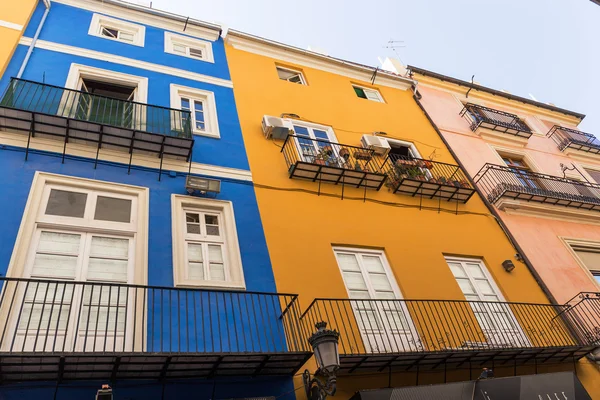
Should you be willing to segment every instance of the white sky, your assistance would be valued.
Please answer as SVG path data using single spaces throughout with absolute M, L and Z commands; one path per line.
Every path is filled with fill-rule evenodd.
M 329 55 L 374 66 L 378 65 L 377 56 L 396 56 L 392 50 L 384 48 L 390 39 L 404 42 L 405 47 L 397 49 L 402 62 L 468 81 L 474 73 L 475 80 L 486 86 L 507 90 L 513 94 L 528 97 L 530 93 L 538 100 L 586 114 L 581 129 L 600 137 L 600 78 L 597 72 L 600 68 L 600 7 L 588 0 L 311 0 L 299 2 L 267 0 L 152 0 L 152 7 L 212 22 L 302 48 L 312 46 L 326 50 Z

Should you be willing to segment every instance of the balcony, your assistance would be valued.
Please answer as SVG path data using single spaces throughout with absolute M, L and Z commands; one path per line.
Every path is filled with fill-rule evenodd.
M 388 178 L 386 185 L 395 193 L 428 198 L 438 198 L 442 200 L 466 203 L 475 191 L 461 169 L 455 165 L 392 154 L 387 157 L 384 168 L 387 172 Z
M 190 112 L 118 99 L 26 80 L 12 78 L 0 102 L 0 130 L 20 131 L 28 134 L 27 151 L 32 137 L 37 137 L 58 139 L 64 142 L 63 161 L 67 143 L 76 143 L 89 144 L 97 147 L 96 161 L 101 148 L 115 149 L 123 151 L 156 155 L 161 159 L 161 169 L 163 156 L 190 161 L 193 143 Z
M 208 378 L 223 376 L 294 375 L 312 354 L 299 326 L 299 307 L 296 295 L 249 292 L 234 292 L 103 283 L 6 278 L 0 278 L 2 289 L 0 296 L 0 381 L 9 381 L 99 379 L 105 381 L 119 379 L 153 379 Z
M 282 146 L 282 150 L 288 169 L 290 178 L 304 179 L 313 181 L 354 186 L 360 188 L 379 190 L 383 186 L 387 175 L 381 172 L 381 159 L 370 149 L 331 142 L 324 140 L 316 139 L 295 135 L 289 135 Z
M 572 149 L 595 154 L 600 154 L 600 141 L 594 135 L 576 130 L 555 125 L 548 133 L 547 136 L 553 139 L 560 151 L 564 151 L 568 149 Z
M 597 346 L 600 335 L 592 330 L 592 324 L 578 324 L 568 306 L 498 302 L 438 300 L 387 300 L 315 299 L 301 317 L 307 327 L 320 320 L 326 320 L 329 328 L 339 330 L 340 374 L 397 370 L 434 370 L 438 368 L 456 368 L 490 364 L 511 366 L 563 362 L 571 362 L 584 356 Z M 578 317 L 588 318 L 591 314 L 588 307 L 579 307 Z
M 469 103 L 464 106 L 460 114 L 461 116 L 469 121 L 471 130 L 475 132 L 480 128 L 484 128 L 527 140 L 532 134 L 531 130 L 517 115 Z
M 600 211 L 600 185 L 543 174 L 525 171 L 498 165 L 485 164 L 475 177 L 476 183 L 490 202 L 495 203 L 502 199 L 520 200 L 574 208 L 581 210 L 587 210 Z

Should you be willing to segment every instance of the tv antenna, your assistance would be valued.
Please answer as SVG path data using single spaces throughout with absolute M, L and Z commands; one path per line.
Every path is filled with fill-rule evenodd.
M 382 48 L 391 49 L 399 60 L 404 64 L 404 63 L 401 59 L 398 49 L 407 47 L 406 46 L 405 41 L 401 40 L 395 40 L 391 39 L 387 42 L 386 46 L 382 46 L 384 47 Z

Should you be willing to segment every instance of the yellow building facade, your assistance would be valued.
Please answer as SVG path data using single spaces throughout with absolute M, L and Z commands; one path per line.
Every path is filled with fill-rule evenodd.
M 278 291 L 299 294 L 307 331 L 320 319 L 339 331 L 342 361 L 335 398 L 348 399 L 358 390 L 477 379 L 482 367 L 495 367 L 497 377 L 573 369 L 573 363 L 550 362 L 540 366 L 524 362 L 524 358 L 495 363 L 493 355 L 457 362 L 428 358 L 431 353 L 459 350 L 471 346 L 495 344 L 506 349 L 507 343 L 490 337 L 474 305 L 450 300 L 502 301 L 499 311 L 516 326 L 509 341 L 523 339 L 525 348 L 570 347 L 578 341 L 565 327 L 553 332 L 552 339 L 542 338 L 556 315 L 548 308 L 549 300 L 528 267 L 517 259 L 515 248 L 478 194 L 469 192 L 473 185 L 458 167 L 449 150 L 413 97 L 414 82 L 404 77 L 230 30 L 226 37 L 226 50 L 243 134 Z M 527 311 L 509 303 L 534 303 L 544 310 L 538 331 L 532 325 Z M 420 354 L 412 357 L 384 357 L 405 352 Z M 578 376 L 585 382 L 591 380 L 584 372 Z
M 24 0 L 15 2 L 11 1 L 5 1 L 0 3 L 0 36 L 2 39 L 0 42 L 0 77 L 3 74 L 14 52 L 28 22 L 37 4 L 37 0 Z

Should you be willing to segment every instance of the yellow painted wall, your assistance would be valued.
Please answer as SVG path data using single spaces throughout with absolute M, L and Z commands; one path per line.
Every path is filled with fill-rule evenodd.
M 2 76 L 12 56 L 22 34 L 37 3 L 37 0 L 30 0 L 8 1 L 0 1 L 0 21 L 7 22 L 13 24 L 21 25 L 24 29 L 20 30 L 0 26 L 0 58 L 0 77 Z
M 417 299 L 465 299 L 444 259 L 444 255 L 450 255 L 482 258 L 507 301 L 518 302 L 549 303 L 547 299 L 524 264 L 514 260 L 515 250 L 480 198 L 475 194 L 468 203 L 458 205 L 460 214 L 419 209 L 420 199 L 389 192 L 385 185 L 379 192 L 367 191 L 367 198 L 380 202 L 363 201 L 364 190 L 346 187 L 341 201 L 342 187 L 323 183 L 318 197 L 318 183 L 289 178 L 287 166 L 281 151 L 282 141 L 265 140 L 261 127 L 262 115 L 298 114 L 304 120 L 332 126 L 339 143 L 359 146 L 362 134 L 377 131 L 387 132 L 389 137 L 413 142 L 423 157 L 428 158 L 434 152 L 434 160 L 455 164 L 449 152 L 414 100 L 411 91 L 377 86 L 386 102 L 382 103 L 357 98 L 350 83 L 368 84 L 339 75 L 293 64 L 238 49 L 227 43 L 226 49 L 242 131 L 256 188 L 256 193 L 278 290 L 282 292 L 299 294 L 302 307 L 306 308 L 315 297 L 348 298 L 347 293 L 332 249 L 334 245 L 383 249 L 404 298 Z M 349 398 L 354 390 L 387 386 L 387 374 L 367 378 L 348 377 L 337 380 L 341 398 Z M 309 83 L 305 86 L 279 80 L 275 64 L 301 69 Z M 512 259 L 517 268 L 509 274 L 500 266 L 505 259 Z M 438 200 L 423 199 L 422 206 L 438 208 Z M 456 203 L 441 203 L 447 211 L 456 211 Z M 457 372 L 456 380 L 468 379 L 468 374 Z M 396 384 L 412 384 L 409 378 L 403 377 Z M 433 381 L 440 383 L 440 375 L 434 375 Z

